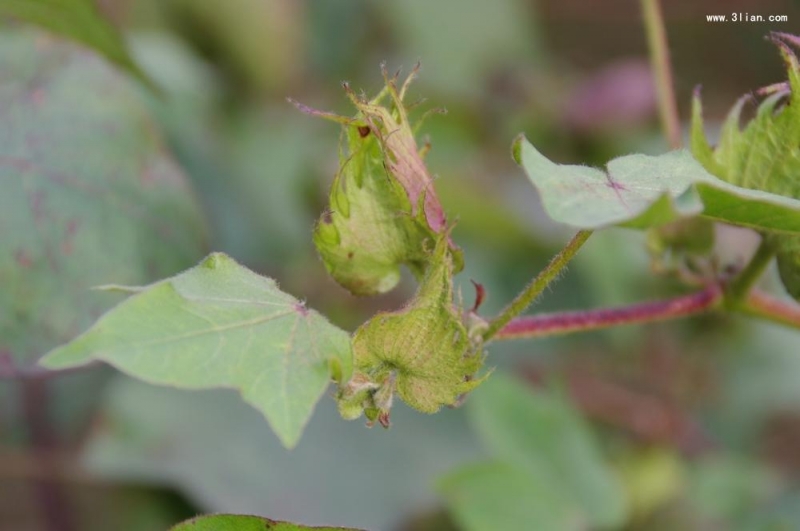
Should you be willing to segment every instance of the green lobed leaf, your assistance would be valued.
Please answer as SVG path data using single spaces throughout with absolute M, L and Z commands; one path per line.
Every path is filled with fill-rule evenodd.
M 173 274 L 198 261 L 205 252 L 205 228 L 200 208 L 181 170 L 170 156 L 140 99 L 140 88 L 97 56 L 81 47 L 31 31 L 7 30 L 0 37 L 0 233 L 0 358 L 10 358 L 22 371 L 56 345 L 67 341 L 89 326 L 118 297 L 89 293 L 90 286 L 107 283 L 143 284 Z
M 116 28 L 100 13 L 94 0 L 3 0 L 0 4 L 0 17 L 14 17 L 37 25 L 53 32 L 91 47 L 112 62 L 133 74 L 147 85 L 152 86 L 152 83 L 132 58 L 122 37 Z
M 285 446 L 292 447 L 296 444 L 314 406 L 326 388 L 333 374 L 336 379 L 348 379 L 351 366 L 350 337 L 299 301 L 280 291 L 273 280 L 257 275 L 224 254 L 214 253 L 190 270 L 150 286 L 126 300 L 100 318 L 95 325 L 70 343 L 51 351 L 40 363 L 47 368 L 58 369 L 80 366 L 95 360 L 104 361 L 130 375 L 151 383 L 190 389 L 225 387 L 237 389 L 247 401 L 263 414 Z
M 573 531 L 587 529 L 586 520 L 578 508 L 561 494 L 557 489 L 553 489 L 548 479 L 532 475 L 525 470 L 506 462 L 489 462 L 465 466 L 441 479 L 439 483 L 439 488 L 454 519 L 464 531 L 504 530 Z
M 452 280 L 452 266 L 447 232 L 439 238 L 435 251 L 431 253 L 428 271 L 415 296 L 403 309 L 393 312 L 379 313 L 359 328 L 353 336 L 354 376 L 340 391 L 339 398 L 340 411 L 345 418 L 358 418 L 363 411 L 371 422 L 377 419 L 387 426 L 394 394 L 416 410 L 432 414 L 444 406 L 456 404 L 461 396 L 477 386 L 483 379 L 473 379 L 484 362 L 481 342 L 474 342 L 453 305 Z
M 311 527 L 287 522 L 283 522 L 257 516 L 222 514 L 215 514 L 196 517 L 172 527 L 169 531 L 359 531 L 353 528 L 329 527 Z
M 760 229 L 796 233 L 800 233 L 800 201 L 779 195 L 732 185 L 712 175 L 685 150 L 678 150 L 658 156 L 650 156 L 639 154 L 620 157 L 609 162 L 607 171 L 576 165 L 562 165 L 551 162 L 534 148 L 524 137 L 519 137 L 514 143 L 514 156 L 539 192 L 545 210 L 552 219 L 582 229 L 596 229 L 616 225 L 637 228 L 655 227 L 685 217 L 700 215 L 709 219 Z
M 347 93 L 358 112 L 354 118 L 347 118 L 320 111 L 295 103 L 301 111 L 341 123 L 343 128 L 339 170 L 332 185 L 328 210 L 322 217 L 315 230 L 314 241 L 328 271 L 337 282 L 356 295 L 372 295 L 392 290 L 400 280 L 400 266 L 404 264 L 420 279 L 424 275 L 428 254 L 426 250 L 446 227 L 445 215 L 433 186 L 433 180 L 426 167 L 414 136 L 414 130 L 402 100 L 409 85 L 416 75 L 415 69 L 398 90 L 396 79 L 384 74 L 386 86 L 371 102 L 357 96 L 346 86 Z M 457 271 L 463 266 L 461 251 L 451 244 Z M 388 96 L 391 100 L 390 109 L 380 104 Z
M 800 173 L 800 65 L 796 56 L 780 39 L 793 40 L 785 35 L 778 34 L 774 37 L 786 65 L 788 74 L 788 83 L 772 88 L 772 92 L 759 106 L 755 116 L 742 130 L 740 126 L 741 113 L 745 104 L 753 98 L 748 95 L 740 98 L 730 111 L 723 125 L 718 146 L 713 150 L 704 135 L 701 102 L 698 92 L 694 96 L 692 123 L 692 151 L 707 170 L 727 182 L 750 189 L 759 190 L 800 200 L 800 181 L 797 177 Z M 777 250 L 777 259 L 781 278 L 787 289 L 796 299 L 800 299 L 800 237 L 788 235 L 777 235 L 772 240 Z M 779 223 L 777 227 L 758 227 L 766 229 L 781 230 L 793 224 L 790 220 L 785 220 L 785 226 Z
M 494 375 L 471 400 L 470 414 L 479 435 L 494 456 L 522 469 L 574 504 L 594 526 L 615 528 L 625 522 L 627 515 L 627 505 L 624 491 L 618 478 L 603 460 L 597 441 L 578 415 L 564 400 L 543 392 L 535 392 L 521 383 L 501 375 Z

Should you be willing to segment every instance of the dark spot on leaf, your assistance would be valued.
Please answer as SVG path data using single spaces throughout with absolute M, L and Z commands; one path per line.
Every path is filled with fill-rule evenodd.
M 369 126 L 358 126 L 357 128 L 359 134 L 361 138 L 364 138 L 368 136 L 370 132 L 370 130 Z
M 330 210 L 325 210 L 322 215 L 321 219 L 323 223 L 327 224 L 331 224 L 332 222 L 332 214 Z
M 44 103 L 45 99 L 45 93 L 43 89 L 37 88 L 30 93 L 30 100 L 32 104 L 36 107 L 40 106 Z
M 150 184 L 155 181 L 157 177 L 150 167 L 143 170 L 140 174 L 140 182 L 145 185 Z
M 15 252 L 15 258 L 18 265 L 24 268 L 28 268 L 33 265 L 33 261 L 29 254 L 25 250 L 20 249 Z
M 627 188 L 623 185 L 609 178 L 607 185 L 613 189 L 616 190 L 627 190 Z
M 31 200 L 31 207 L 34 217 L 37 222 L 43 222 L 44 213 L 42 209 L 42 203 L 45 195 L 43 191 L 37 191 L 32 194 Z
M 354 254 L 351 250 L 349 253 L 348 251 L 347 257 L 348 259 L 352 259 L 354 255 Z
M 68 222 L 67 227 L 67 235 L 70 236 L 74 236 L 77 231 L 78 225 L 78 224 L 77 220 L 73 219 L 72 219 Z
M 73 245 L 74 237 L 77 232 L 78 228 L 78 221 L 72 218 L 68 223 L 66 229 L 65 239 L 62 243 L 62 250 L 63 254 L 68 255 L 72 254 L 73 249 Z
M 308 315 L 308 310 L 303 302 L 299 302 L 294 305 L 294 310 L 304 317 Z

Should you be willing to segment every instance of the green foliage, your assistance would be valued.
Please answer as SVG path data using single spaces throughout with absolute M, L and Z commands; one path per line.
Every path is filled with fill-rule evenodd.
M 470 511 L 485 510 L 485 514 L 501 514 L 507 511 L 498 501 L 499 495 L 489 493 L 492 486 L 507 480 L 520 487 L 523 493 L 548 488 L 550 504 L 556 507 L 552 515 L 579 516 L 568 529 L 584 527 L 586 523 L 599 527 L 615 527 L 624 523 L 627 516 L 626 499 L 620 481 L 604 462 L 596 441 L 579 416 L 564 400 L 542 392 L 534 392 L 522 383 L 501 375 L 495 375 L 470 402 L 470 413 L 480 438 L 493 455 L 513 468 L 494 465 L 456 474 L 445 481 L 445 493 L 450 501 L 451 510 L 469 520 Z M 471 509 L 455 502 L 461 488 L 473 493 Z M 510 505 L 527 499 L 523 495 L 519 500 L 503 502 Z M 508 497 L 519 496 L 509 490 L 502 491 Z M 546 526 L 543 521 L 541 529 L 559 529 Z M 481 479 L 486 474 L 493 480 Z M 496 529 L 516 529 L 510 526 Z M 487 529 L 475 526 L 469 529 Z M 462 480 L 468 484 L 460 486 Z
M 445 228 L 445 216 L 433 186 L 433 180 L 428 172 L 414 138 L 414 132 L 402 100 L 417 71 L 412 72 L 398 91 L 395 78 L 390 79 L 384 70 L 385 88 L 373 101 L 362 100 L 346 87 L 348 95 L 359 113 L 351 120 L 296 104 L 304 112 L 343 123 L 340 167 L 331 189 L 329 210 L 322 217 L 315 231 L 314 241 L 329 273 L 342 285 L 357 295 L 372 295 L 392 290 L 400 280 L 400 265 L 405 264 L 421 279 L 426 267 L 426 241 L 429 246 Z M 391 99 L 391 109 L 379 105 L 388 95 Z M 458 270 L 462 267 L 460 252 L 456 251 Z
M 692 117 L 692 152 L 707 170 L 729 183 L 743 187 L 800 199 L 800 184 L 797 179 L 800 169 L 800 65 L 795 54 L 776 36 L 775 41 L 785 62 L 788 76 L 788 83 L 777 87 L 759 106 L 756 115 L 744 129 L 740 129 L 741 113 L 750 96 L 744 96 L 733 106 L 723 125 L 718 146 L 712 150 L 703 132 L 702 108 L 699 94 L 695 94 Z M 800 237 L 780 234 L 775 236 L 772 240 L 777 251 L 777 260 L 782 282 L 795 299 L 800 299 Z M 784 226 L 771 227 L 781 232 Z
M 538 67 L 544 62 L 542 40 L 537 21 L 537 14 L 530 4 L 519 0 L 499 0 L 489 3 L 478 0 L 459 0 L 457 4 L 449 2 L 429 2 L 425 0 L 405 0 L 401 2 L 391 2 L 380 6 L 387 12 L 383 15 L 391 21 L 405 56 L 412 59 L 422 57 L 426 66 L 425 84 L 435 90 L 446 91 L 454 98 L 477 98 L 485 87 L 487 69 L 496 68 L 498 58 L 518 68 L 523 64 Z
M 359 531 L 352 528 L 316 527 L 310 527 L 286 522 L 282 522 L 256 516 L 218 514 L 197 517 L 172 527 L 170 531 Z
M 648 230 L 647 235 L 647 248 L 659 269 L 667 271 L 677 268 L 686 263 L 692 258 L 709 255 L 713 249 L 714 243 L 714 225 L 712 221 L 699 217 L 690 217 Z
M 482 531 L 490 529 L 505 530 L 527 529 L 534 525 L 537 531 L 575 531 L 586 529 L 586 521 L 580 510 L 557 490 L 552 488 L 549 478 L 534 476 L 527 470 L 506 462 L 488 462 L 466 466 L 444 477 L 438 485 L 456 522 L 466 531 Z
M 138 99 L 133 84 L 91 53 L 77 47 L 26 32 L 7 31 L 0 35 L 0 69 L 5 77 L 0 90 L 0 108 L 4 109 L 0 132 L 0 184 L 0 284 L 0 350 L 23 368 L 88 326 L 115 299 L 88 293 L 90 286 L 108 282 L 147 283 L 185 268 L 203 255 L 206 227 L 182 172 L 169 155 Z
M 545 210 L 556 221 L 584 229 L 596 229 L 616 225 L 637 228 L 656 227 L 684 217 L 699 215 L 710 219 L 753 228 L 794 233 L 800 232 L 800 201 L 776 194 L 734 186 L 709 174 L 686 150 L 679 150 L 655 157 L 639 154 L 620 157 L 609 162 L 607 172 L 584 166 L 555 164 L 538 152 L 524 137 L 520 137 L 514 144 L 514 157 L 540 192 Z
M 351 357 L 349 336 L 299 301 L 279 290 L 275 282 L 251 272 L 223 254 L 212 254 L 197 266 L 179 275 L 144 288 L 102 317 L 93 327 L 70 343 L 51 352 L 41 362 L 46 368 L 57 369 L 80 366 L 95 360 L 105 361 L 125 372 L 148 382 L 190 389 L 228 387 L 238 389 L 244 398 L 265 416 L 286 447 L 295 446 L 316 402 L 328 385 L 332 373 L 337 380 L 346 380 L 350 371 Z
M 102 54 L 109 60 L 131 73 L 145 83 L 152 86 L 151 81 L 133 60 L 123 39 L 115 27 L 100 13 L 94 0 L 4 0 L 0 4 L 0 17 L 12 17 L 41 26 L 57 34 L 74 40 L 90 47 Z
M 440 475 L 468 460 L 480 458 L 477 442 L 464 417 L 464 410 L 446 408 L 435 416 L 423 415 L 398 403 L 391 416 L 396 427 L 376 432 L 341 420 L 333 400 L 321 400 L 297 447 L 288 452 L 271 432 L 261 415 L 230 392 L 219 390 L 192 392 L 148 385 L 120 375 L 107 388 L 98 404 L 103 429 L 94 432 L 82 451 L 82 465 L 95 477 L 113 477 L 117 482 L 168 486 L 179 490 L 207 512 L 259 514 L 290 521 L 345 525 L 372 530 L 395 529 L 414 507 L 431 507 L 439 502 L 433 486 Z
M 447 233 L 441 236 L 430 258 L 431 263 L 415 297 L 401 310 L 376 315 L 357 330 L 353 337 L 354 377 L 341 389 L 339 397 L 340 411 L 345 418 L 354 419 L 365 413 L 370 422 L 378 420 L 387 427 L 394 394 L 412 407 L 425 413 L 434 413 L 444 406 L 456 405 L 461 395 L 475 388 L 484 378 L 474 379 L 483 362 L 482 343 L 471 335 L 453 305 L 452 280 L 452 266 Z
M 401 86 L 384 72 L 385 89 L 371 101 L 345 88 L 357 112 L 347 118 L 299 106 L 301 110 L 342 124 L 340 166 L 313 238 L 329 274 L 356 295 L 382 294 L 397 286 L 403 264 L 421 281 L 416 295 L 398 310 L 377 313 L 350 336 L 264 278 L 222 254 L 212 254 L 193 269 L 143 288 L 107 287 L 134 293 L 75 340 L 53 351 L 41 364 L 61 370 L 102 360 L 143 381 L 185 389 L 234 388 L 268 420 L 284 446 L 294 446 L 331 378 L 338 382 L 337 406 L 346 419 L 361 416 L 387 426 L 394 396 L 422 413 L 456 405 L 483 380 L 484 340 L 525 309 L 533 295 L 488 322 L 454 300 L 453 277 L 464 265 L 424 161 L 428 143 L 418 144 L 404 99 L 416 69 Z M 8 117 L 0 128 L 0 164 L 8 168 L 10 192 L 0 198 L 0 279 L 12 286 L 0 295 L 0 377 L 8 349 L 16 360 L 32 361 L 58 341 L 67 341 L 105 307 L 101 298 L 76 295 L 101 282 L 142 284 L 177 271 L 200 257 L 204 234 L 192 196 L 136 101 L 140 95 L 84 54 L 53 49 L 49 40 L 34 43 L 0 36 L 0 69 L 11 74 L 0 88 L 0 106 Z M 301 474 L 328 476 L 308 498 L 292 496 L 292 504 L 324 515 L 356 499 L 375 513 L 383 510 L 359 489 L 410 491 L 401 480 L 437 470 L 473 451 L 459 436 L 383 435 L 381 446 L 327 423 L 293 469 L 254 411 L 224 393 L 179 394 L 122 381 L 122 395 L 89 440 L 88 460 L 113 462 L 108 470 L 177 484 L 204 509 L 264 508 L 299 492 Z M 798 142 L 797 61 L 785 48 L 791 83 L 776 87 L 745 132 L 737 127 L 741 105 L 730 115 L 719 150 L 696 138 L 693 144 L 705 170 L 684 150 L 656 157 L 634 155 L 613 160 L 606 171 L 553 164 L 522 138 L 515 145 L 515 155 L 540 191 L 552 218 L 587 230 L 615 225 L 651 229 L 649 245 L 658 256 L 709 254 L 714 220 L 763 230 L 778 251 L 782 278 L 792 291 L 800 294 L 800 204 L 796 179 Z M 644 526 L 686 488 L 678 449 L 650 456 L 630 451 L 631 440 L 620 438 L 622 482 L 607 464 L 592 433 L 566 400 L 499 376 L 474 398 L 470 414 L 491 459 L 459 469 L 440 483 L 449 511 L 463 529 L 612 529 Z M 311 266 L 276 249 L 297 249 L 294 237 L 308 230 L 304 214 L 319 207 L 301 147 L 316 143 L 273 108 L 263 115 L 226 78 L 216 85 L 217 63 L 200 80 L 184 78 L 170 59 L 159 64 L 180 86 L 153 106 L 182 161 L 204 189 L 215 231 L 214 249 L 226 249 L 266 270 L 278 261 L 290 285 L 307 284 L 315 306 L 334 308 Z M 497 92 L 528 97 L 526 79 L 485 60 L 482 54 L 529 52 L 522 1 L 503 0 L 488 7 L 470 0 L 461 9 L 415 1 L 386 8 L 397 16 L 375 27 L 414 41 L 447 41 L 434 61 L 435 85 L 472 96 Z M 303 63 L 294 57 L 305 40 L 283 31 L 320 8 L 296 9 L 291 1 L 239 0 L 220 17 L 225 2 L 170 1 L 167 12 L 202 39 L 206 57 L 225 57 L 253 89 L 296 88 Z M 143 79 L 122 41 L 89 0 L 8 1 L 0 11 L 44 26 L 91 46 Z M 726 524 L 760 502 L 749 465 L 737 470 L 727 462 L 701 484 L 691 502 Z M 474 121 L 488 122 L 492 139 L 505 137 L 495 104 L 488 100 L 458 125 L 450 157 L 467 169 L 477 144 L 491 135 L 464 133 Z M 518 253 L 506 263 L 540 259 L 518 244 L 527 235 L 502 206 L 493 218 L 475 217 L 480 231 Z M 316 529 L 259 517 L 221 514 L 187 520 L 173 529 Z M 631 285 L 617 254 L 603 247 L 608 273 L 591 261 L 590 288 L 569 286 L 585 302 L 596 302 L 590 291 L 602 282 L 619 297 L 618 278 Z M 557 320 L 628 318 L 652 304 L 545 316 Z M 537 295 L 556 277 L 590 233 L 585 230 L 533 284 Z M 26 379 L 21 393 L 36 448 L 50 445 L 37 423 L 53 411 L 37 411 Z M 341 26 L 370 19 L 338 8 L 324 35 L 352 34 Z M 458 180 L 456 193 L 486 212 L 482 191 Z M 344 473 L 326 474 L 327 448 L 334 448 Z M 259 46 L 263 18 L 269 19 L 271 46 Z M 354 487 L 350 468 L 369 469 Z M 18 398 L 1 387 L 2 405 Z M 364 448 L 378 448 L 371 468 Z M 335 428 L 354 438 L 333 440 Z M 397 523 L 382 514 L 380 529 Z M 715 283 L 698 293 L 723 292 Z M 260 243 L 240 245 L 255 232 Z M 161 399 L 178 396 L 172 409 Z M 385 467 L 387 454 L 400 465 Z M 355 37 L 347 49 L 361 49 Z M 38 392 L 47 397 L 49 381 Z

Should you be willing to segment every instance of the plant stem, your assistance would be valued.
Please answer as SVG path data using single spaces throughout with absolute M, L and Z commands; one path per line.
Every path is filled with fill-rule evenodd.
M 674 91 L 673 79 L 666 36 L 661 8 L 659 0 L 641 0 L 645 31 L 647 35 L 651 66 L 655 82 L 661 122 L 670 147 L 674 149 L 680 148 L 682 143 L 679 118 Z
M 794 328 L 800 329 L 800 306 L 796 303 L 779 299 L 774 297 L 759 290 L 751 290 L 744 303 L 736 309 L 740 312 Z
M 652 322 L 677 318 L 706 312 L 718 306 L 723 299 L 723 291 L 719 285 L 715 284 L 694 293 L 665 300 L 640 303 L 622 307 L 569 312 L 560 312 L 521 317 L 513 320 L 497 333 L 495 338 L 502 340 L 540 337 L 595 330 L 621 325 Z
M 768 266 L 775 254 L 775 249 L 768 237 L 762 237 L 760 244 L 748 263 L 745 267 L 725 288 L 725 304 L 730 309 L 734 309 L 743 303 L 751 289 L 762 275 L 766 267 Z
M 56 445 L 55 437 L 50 421 L 48 407 L 50 397 L 47 379 L 42 377 L 31 377 L 20 380 L 21 405 L 24 411 L 29 437 L 29 451 L 37 457 L 42 474 L 33 484 L 38 499 L 42 520 L 42 528 L 48 531 L 74 531 L 75 527 L 68 498 L 53 468 L 49 457 Z
M 531 282 L 496 318 L 492 320 L 483 335 L 484 341 L 488 341 L 511 321 L 515 317 L 524 311 L 558 275 L 575 255 L 591 234 L 591 231 L 579 231 L 536 277 Z

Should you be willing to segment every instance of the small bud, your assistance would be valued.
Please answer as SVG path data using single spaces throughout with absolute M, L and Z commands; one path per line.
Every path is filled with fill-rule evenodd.
M 344 86 L 346 94 L 358 111 L 354 117 L 348 118 L 317 110 L 295 103 L 302 112 L 341 123 L 343 129 L 340 166 L 331 188 L 329 208 L 315 229 L 314 242 L 328 271 L 335 280 L 356 295 L 371 295 L 392 290 L 400 280 L 400 265 L 406 265 L 417 278 L 423 278 L 427 264 L 427 250 L 445 228 L 446 218 L 433 186 L 433 180 L 423 161 L 402 98 L 416 70 L 409 77 L 398 92 L 395 78 L 390 78 L 384 70 L 385 88 L 377 97 L 369 101 L 357 95 L 348 85 Z M 460 270 L 462 263 L 461 252 L 450 242 L 456 268 Z M 391 100 L 388 107 L 381 104 L 387 97 Z

